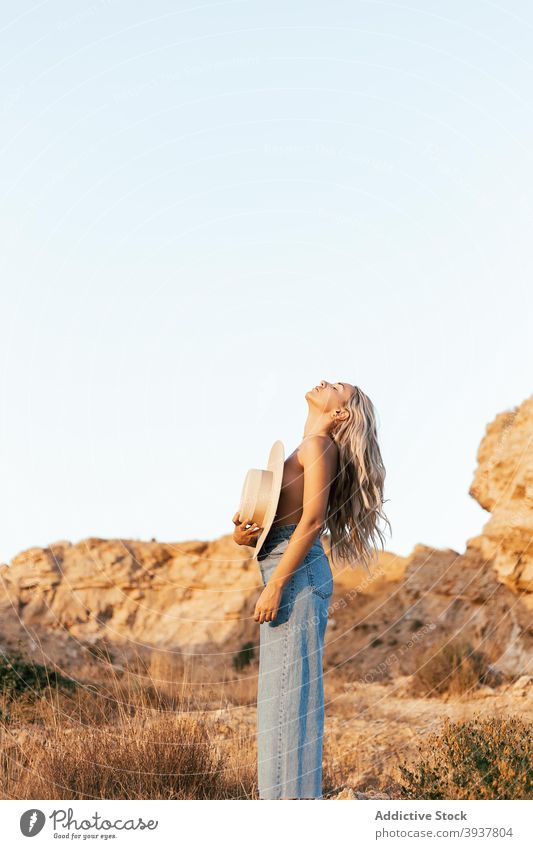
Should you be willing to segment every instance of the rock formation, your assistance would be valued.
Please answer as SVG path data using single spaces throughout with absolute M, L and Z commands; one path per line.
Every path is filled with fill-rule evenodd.
M 0 569 L 0 607 L 3 619 L 9 611 L 29 628 L 38 627 L 68 632 L 74 638 L 89 642 L 102 638 L 117 644 L 132 641 L 148 647 L 181 647 L 189 652 L 215 650 L 226 643 L 231 635 L 237 646 L 252 615 L 251 599 L 258 589 L 258 579 L 247 548 L 237 546 L 229 536 L 212 542 L 193 541 L 181 543 L 144 542 L 133 540 L 88 538 L 73 545 L 66 541 L 24 551 Z
M 533 611 L 533 396 L 512 411 L 499 414 L 488 426 L 477 455 L 478 467 L 469 492 L 492 515 L 479 536 L 469 539 L 466 547 L 478 549 L 495 569 L 499 580 L 521 595 L 524 604 Z

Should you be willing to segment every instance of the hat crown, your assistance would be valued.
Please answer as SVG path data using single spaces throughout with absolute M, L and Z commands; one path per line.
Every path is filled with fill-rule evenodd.
M 272 496 L 273 477 L 273 472 L 268 470 L 256 469 L 250 469 L 247 474 L 244 483 L 242 492 L 239 519 L 241 522 L 246 521 L 250 523 L 255 522 L 261 527 Z

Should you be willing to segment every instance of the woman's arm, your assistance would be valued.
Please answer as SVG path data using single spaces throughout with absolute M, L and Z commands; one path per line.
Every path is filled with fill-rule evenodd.
M 299 453 L 304 469 L 303 511 L 302 516 L 289 540 L 287 547 L 266 585 L 257 603 L 254 618 L 258 621 L 270 621 L 275 618 L 279 601 L 283 587 L 310 550 L 316 535 L 324 523 L 331 484 L 336 471 L 337 459 L 337 448 L 329 437 L 314 436 L 304 441 Z

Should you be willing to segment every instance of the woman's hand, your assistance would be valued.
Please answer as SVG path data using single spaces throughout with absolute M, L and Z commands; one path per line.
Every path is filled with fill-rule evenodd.
M 260 623 L 272 621 L 276 618 L 282 593 L 282 587 L 280 583 L 271 584 L 267 582 L 255 606 L 254 617 L 255 621 Z
M 258 527 L 256 523 L 240 522 L 239 519 L 239 510 L 234 515 L 232 519 L 235 525 L 233 536 L 234 541 L 239 545 L 247 545 L 252 547 L 256 546 L 259 537 L 263 529 Z M 250 527 L 246 527 L 249 523 Z

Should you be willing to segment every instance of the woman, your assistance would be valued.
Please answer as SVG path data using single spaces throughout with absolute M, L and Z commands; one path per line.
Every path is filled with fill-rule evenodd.
M 324 380 L 306 394 L 308 413 L 301 444 L 285 461 L 282 485 L 275 519 L 258 556 L 264 588 L 255 606 L 254 619 L 260 623 L 260 639 L 257 717 L 258 781 L 260 799 L 289 799 L 322 798 L 322 763 L 324 708 L 322 656 L 329 601 L 333 591 L 332 572 L 320 538 L 329 529 L 331 557 L 369 566 L 374 553 L 376 538 L 384 545 L 384 535 L 377 523 L 382 519 L 391 527 L 382 510 L 385 472 L 378 443 L 374 408 L 369 398 L 356 386 L 340 382 L 332 384 Z M 255 546 L 263 528 L 239 522 L 238 511 L 234 516 L 234 540 L 241 545 Z

